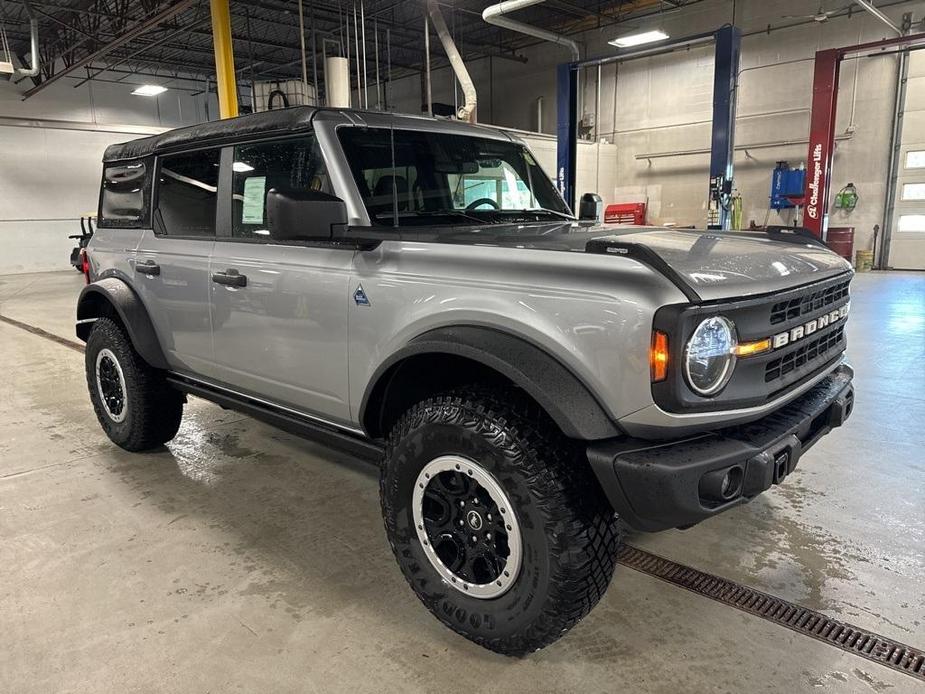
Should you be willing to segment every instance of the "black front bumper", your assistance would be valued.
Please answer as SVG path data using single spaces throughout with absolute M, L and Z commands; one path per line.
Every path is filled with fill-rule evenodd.
M 775 484 L 779 483 L 794 469 L 802 454 L 832 429 L 841 425 L 852 413 L 854 393 L 850 366 L 840 366 L 806 393 L 780 409 L 757 421 L 676 441 L 656 442 L 633 439 L 617 439 L 592 443 L 587 451 L 590 462 L 608 498 L 619 516 L 635 529 L 649 531 L 689 526 L 748 501 Z

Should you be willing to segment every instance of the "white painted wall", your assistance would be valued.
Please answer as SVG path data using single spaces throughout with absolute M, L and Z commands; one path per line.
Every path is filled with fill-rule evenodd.
M 202 84 L 176 82 L 176 88 L 155 99 L 130 96 L 131 85 L 96 82 L 74 89 L 75 81 L 63 80 L 23 103 L 19 93 L 25 89 L 0 80 L 0 244 L 0 274 L 64 267 L 80 214 L 95 209 L 100 169 L 99 158 L 106 145 L 163 128 L 198 122 L 218 113 L 214 99 L 191 93 Z M 707 154 L 645 160 L 636 155 L 709 147 L 713 60 L 710 46 L 602 68 L 597 135 L 609 144 L 582 144 L 579 149 L 578 191 L 597 190 L 607 202 L 648 201 L 651 222 L 704 225 L 708 167 Z M 766 26 L 783 24 L 782 16 L 813 12 L 818 4 L 797 0 L 708 0 L 678 13 L 666 12 L 660 22 L 674 38 L 710 30 L 733 20 L 745 33 L 742 50 L 736 141 L 741 145 L 786 140 L 804 140 L 808 136 L 813 54 L 819 49 L 884 38 L 890 30 L 860 10 L 854 16 L 767 33 Z M 832 184 L 834 191 L 850 181 L 857 185 L 862 199 L 852 215 L 834 214 L 830 224 L 856 226 L 856 248 L 869 247 L 872 227 L 883 219 L 891 111 L 894 97 L 896 58 L 888 56 L 846 62 L 842 69 L 838 131 L 843 135 L 853 123 L 853 134 L 838 144 Z M 543 132 L 555 133 L 555 66 L 569 57 L 562 49 L 544 43 L 524 50 L 527 64 L 495 58 L 472 61 L 469 67 L 479 93 L 479 120 L 521 130 L 535 130 L 537 98 L 543 97 Z M 736 185 L 744 199 L 745 221 L 765 222 L 771 170 L 780 158 L 797 164 L 806 158 L 805 144 L 767 148 L 756 147 L 736 154 Z M 400 111 L 419 113 L 421 102 L 420 78 L 413 76 L 391 84 L 391 99 Z M 612 30 L 580 34 L 586 56 L 612 54 Z M 448 70 L 433 71 L 433 96 L 436 101 L 454 103 L 453 77 Z M 554 173 L 554 139 L 533 137 L 528 140 L 549 173 Z M 925 0 L 892 4 L 878 3 L 896 21 L 907 10 L 920 20 L 925 14 Z M 584 112 L 595 112 L 596 68 L 582 74 Z M 768 222 L 789 222 L 789 216 L 771 213 Z M 24 125 L 22 118 L 42 121 Z
M 601 100 L 597 135 L 616 145 L 616 170 L 602 180 L 598 191 L 607 203 L 647 200 L 651 222 L 705 225 L 709 158 L 707 154 L 640 160 L 638 154 L 709 148 L 711 129 L 713 52 L 711 45 L 676 53 L 604 66 L 601 72 Z M 739 145 L 807 139 L 814 53 L 818 50 L 890 37 L 890 29 L 859 9 L 853 16 L 767 33 L 766 28 L 792 22 L 781 17 L 814 13 L 819 3 L 798 0 L 708 0 L 679 12 L 664 12 L 660 23 L 673 38 L 709 31 L 733 20 L 743 31 L 736 141 Z M 858 187 L 862 200 L 853 214 L 833 213 L 831 226 L 856 226 L 856 248 L 870 248 L 873 224 L 882 224 L 896 68 L 895 55 L 849 61 L 842 65 L 837 132 L 843 136 L 852 121 L 854 134 L 837 145 L 832 184 L 834 192 L 850 181 Z M 526 65 L 498 58 L 475 61 L 469 66 L 479 94 L 479 120 L 523 130 L 534 128 L 537 97 L 543 97 L 543 131 L 555 133 L 555 65 L 568 59 L 566 50 L 545 43 L 522 51 L 530 59 Z M 805 143 L 769 148 L 756 147 L 736 154 L 736 185 L 744 200 L 744 223 L 765 221 L 772 168 L 779 159 L 798 164 L 806 159 Z M 419 78 L 411 77 L 393 83 L 391 93 L 398 110 L 418 111 L 421 103 Z M 578 37 L 587 56 L 599 57 L 615 52 L 606 42 L 614 37 L 612 30 L 586 32 Z M 877 4 L 898 23 L 903 12 L 911 11 L 916 19 L 925 17 L 925 1 Z M 433 71 L 434 100 L 453 103 L 452 78 L 447 70 Z M 595 67 L 582 73 L 584 113 L 595 113 L 597 71 Z M 769 214 L 768 223 L 790 223 L 790 212 Z M 589 190 L 580 179 L 578 193 Z
M 32 84 L 0 81 L 0 244 L 4 250 L 0 257 L 0 274 L 66 269 L 70 251 L 75 243 L 66 236 L 79 232 L 79 217 L 96 211 L 103 149 L 110 144 L 162 131 L 166 128 L 199 122 L 205 119 L 207 103 L 203 95 L 193 96 L 194 83 L 172 82 L 173 89 L 157 97 L 139 97 L 130 94 L 135 85 L 95 82 L 74 89 L 75 81 L 64 79 L 23 102 L 21 93 Z M 210 106 L 212 115 L 217 110 L 213 100 Z

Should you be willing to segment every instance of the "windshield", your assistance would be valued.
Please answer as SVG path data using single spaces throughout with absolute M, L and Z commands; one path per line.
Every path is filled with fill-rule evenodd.
M 462 135 L 418 131 L 352 127 L 339 129 L 339 136 L 364 203 L 373 223 L 389 225 L 484 223 L 504 223 L 526 214 L 532 219 L 552 218 L 558 219 L 570 214 L 566 205 L 530 152 L 522 145 L 508 141 Z

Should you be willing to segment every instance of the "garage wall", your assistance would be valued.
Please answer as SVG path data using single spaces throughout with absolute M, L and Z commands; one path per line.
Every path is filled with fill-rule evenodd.
M 0 257 L 0 274 L 41 271 L 66 268 L 70 250 L 75 243 L 66 236 L 79 232 L 79 217 L 96 210 L 103 150 L 110 144 L 162 131 L 166 128 L 195 123 L 206 119 L 207 100 L 193 94 L 198 85 L 183 82 L 159 97 L 132 97 L 133 84 L 94 82 L 75 89 L 74 82 L 65 79 L 23 102 L 20 94 L 30 85 L 0 81 L 0 245 L 4 250 Z M 218 112 L 214 100 L 209 106 L 211 115 Z
M 27 85 L 0 81 L 0 244 L 0 273 L 36 271 L 61 267 L 72 243 L 65 237 L 77 229 L 76 220 L 96 206 L 100 156 L 106 145 L 166 128 L 203 121 L 217 114 L 214 96 L 197 95 L 202 83 L 176 81 L 169 92 L 155 98 L 130 96 L 130 84 L 95 81 L 75 89 L 76 80 L 65 79 L 23 103 L 20 95 Z M 596 114 L 597 68 L 583 72 L 583 114 L 596 116 L 595 144 L 582 144 L 579 150 L 578 192 L 597 190 L 607 202 L 648 201 L 652 223 L 705 224 L 708 155 L 643 158 L 639 155 L 709 147 L 713 59 L 710 46 L 692 50 L 602 67 L 600 110 Z M 806 157 L 813 54 L 817 49 L 882 38 L 890 31 L 866 13 L 768 32 L 767 27 L 785 23 L 781 16 L 811 13 L 818 4 L 794 0 L 706 0 L 679 13 L 665 11 L 660 22 L 673 37 L 710 30 L 732 20 L 745 31 L 742 50 L 736 142 L 753 146 L 736 153 L 736 183 L 744 201 L 744 222 L 789 223 L 790 213 L 767 215 L 767 199 L 772 167 L 779 159 L 798 164 Z M 896 67 L 895 55 L 847 61 L 843 66 L 833 190 L 853 181 L 862 198 L 853 214 L 834 213 L 830 224 L 856 226 L 856 248 L 870 248 L 873 224 L 882 223 Z M 527 64 L 493 57 L 472 61 L 469 66 L 479 91 L 479 118 L 484 122 L 526 131 L 555 132 L 555 66 L 568 58 L 564 50 L 542 43 L 523 50 Z M 400 112 L 420 112 L 421 78 L 415 76 L 393 82 L 390 97 Z M 611 29 L 578 35 L 587 56 L 601 56 L 614 52 L 606 43 L 617 32 Z M 455 103 L 450 70 L 433 71 L 434 100 Z M 554 139 L 535 135 L 529 140 L 549 173 L 554 172 Z M 906 10 L 925 17 L 925 2 L 884 2 L 878 5 L 897 21 Z M 795 143 L 770 147 L 761 145 L 782 140 Z M 101 75 L 114 81 L 125 75 Z
M 793 0 L 706 0 L 679 13 L 665 12 L 660 21 L 673 38 L 711 30 L 733 20 L 743 31 L 736 142 L 754 147 L 736 152 L 736 183 L 744 203 L 744 222 L 791 223 L 791 212 L 767 214 L 771 171 L 778 159 L 797 164 L 805 160 L 811 98 L 813 56 L 816 50 L 889 37 L 890 29 L 859 9 L 853 16 L 768 32 L 766 28 L 796 21 L 782 16 L 813 13 L 819 4 Z M 597 137 L 617 146 L 614 186 L 597 190 L 607 202 L 649 201 L 651 222 L 705 225 L 709 157 L 705 154 L 639 160 L 638 155 L 709 147 L 711 128 L 713 50 L 707 46 L 601 68 L 601 105 L 597 120 Z M 896 69 L 896 56 L 880 56 L 844 62 L 841 74 L 837 147 L 832 184 L 834 192 L 850 181 L 856 184 L 862 199 L 853 214 L 833 213 L 831 226 L 856 226 L 856 248 L 870 248 L 873 224 L 882 224 Z M 536 99 L 543 99 L 543 132 L 555 132 L 555 65 L 568 59 L 567 51 L 544 43 L 521 51 L 530 59 L 527 64 L 497 58 L 474 61 L 469 65 L 479 92 L 479 120 L 515 128 L 536 129 Z M 418 113 L 422 99 L 418 76 L 394 82 L 391 94 L 399 109 Z M 615 50 L 605 42 L 620 33 L 611 29 L 578 35 L 587 56 L 604 56 Z M 877 4 L 897 22 L 909 10 L 918 20 L 925 16 L 925 2 L 883 2 Z M 452 81 L 447 70 L 433 71 L 433 99 L 453 103 Z M 583 72 L 583 113 L 594 115 L 597 68 Z M 785 141 L 800 141 L 795 144 L 771 147 L 757 145 Z M 633 24 L 646 27 L 646 19 Z

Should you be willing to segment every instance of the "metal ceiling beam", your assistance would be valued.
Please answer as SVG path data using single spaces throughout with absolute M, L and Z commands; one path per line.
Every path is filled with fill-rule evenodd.
M 210 33 L 198 28 L 199 21 L 187 27 L 163 26 L 163 22 L 191 7 L 195 0 L 177 3 L 138 25 L 116 36 L 112 27 L 117 22 L 125 24 L 125 15 L 117 14 L 109 4 L 81 2 L 71 7 L 60 0 L 32 0 L 36 6 L 47 8 L 50 12 L 42 12 L 44 19 L 80 35 L 75 42 L 60 44 L 55 52 L 60 71 L 27 92 L 23 98 L 29 98 L 56 81 L 88 66 L 92 68 L 90 77 L 103 74 L 100 68 L 135 62 L 149 65 L 158 63 L 181 65 L 174 61 L 185 60 L 188 68 L 204 75 L 211 75 L 214 69 L 204 61 L 188 61 L 192 54 L 211 54 Z M 252 35 L 234 35 L 232 40 L 270 49 L 263 55 L 254 56 L 258 63 L 263 64 L 265 74 L 281 73 L 288 76 L 289 63 L 272 60 L 272 51 L 299 54 L 299 47 L 281 42 L 292 32 L 293 25 L 286 22 L 288 5 L 272 0 L 252 0 L 252 6 L 264 16 L 250 14 L 254 23 L 266 27 Z M 419 36 L 404 21 L 409 11 L 397 11 L 394 22 L 385 17 L 380 3 L 378 10 L 367 17 L 377 16 L 380 28 L 392 30 L 393 50 L 406 59 L 391 61 L 396 69 L 413 71 L 417 69 L 413 64 L 420 56 Z M 470 38 L 464 41 L 466 57 L 494 56 L 519 62 L 527 62 L 525 57 L 499 43 L 479 41 L 474 38 L 475 30 L 481 26 L 479 22 L 460 21 L 460 30 Z M 341 19 L 337 12 L 338 4 L 322 0 L 316 3 L 319 31 L 329 29 L 336 35 Z M 167 34 L 143 45 L 135 39 L 159 24 Z M 462 7 L 446 5 L 462 17 L 479 16 L 477 12 Z M 185 45 L 168 39 L 186 32 L 197 39 Z M 89 45 L 89 53 L 80 59 L 79 47 Z M 76 80 L 82 84 L 88 78 L 81 74 Z M 407 5 L 400 2 L 390 7 L 397 9 Z M 153 60 L 140 60 L 145 52 Z M 234 15 L 236 19 L 246 17 L 239 12 Z M 63 21 L 64 16 L 72 18 L 72 22 Z M 67 57 L 61 69 L 62 55 Z
M 116 57 L 114 61 L 107 63 L 106 67 L 98 70 L 94 74 L 89 74 L 74 86 L 76 88 L 81 86 L 86 82 L 91 80 L 101 73 L 125 63 L 150 50 L 164 45 L 173 39 L 195 27 L 209 23 L 211 18 L 208 15 L 186 28 L 182 27 L 172 31 L 162 38 L 147 44 L 122 57 Z
M 105 56 L 115 49 L 124 45 L 169 19 L 180 14 L 199 2 L 201 0 L 181 0 L 136 25 L 121 35 L 115 38 L 87 56 L 76 61 L 23 94 L 23 100 L 28 99 L 65 76 Z
M 855 0 L 855 3 L 863 8 L 869 13 L 888 26 L 898 35 L 902 35 L 902 30 L 888 17 L 879 9 L 875 7 L 872 3 L 865 0 Z

